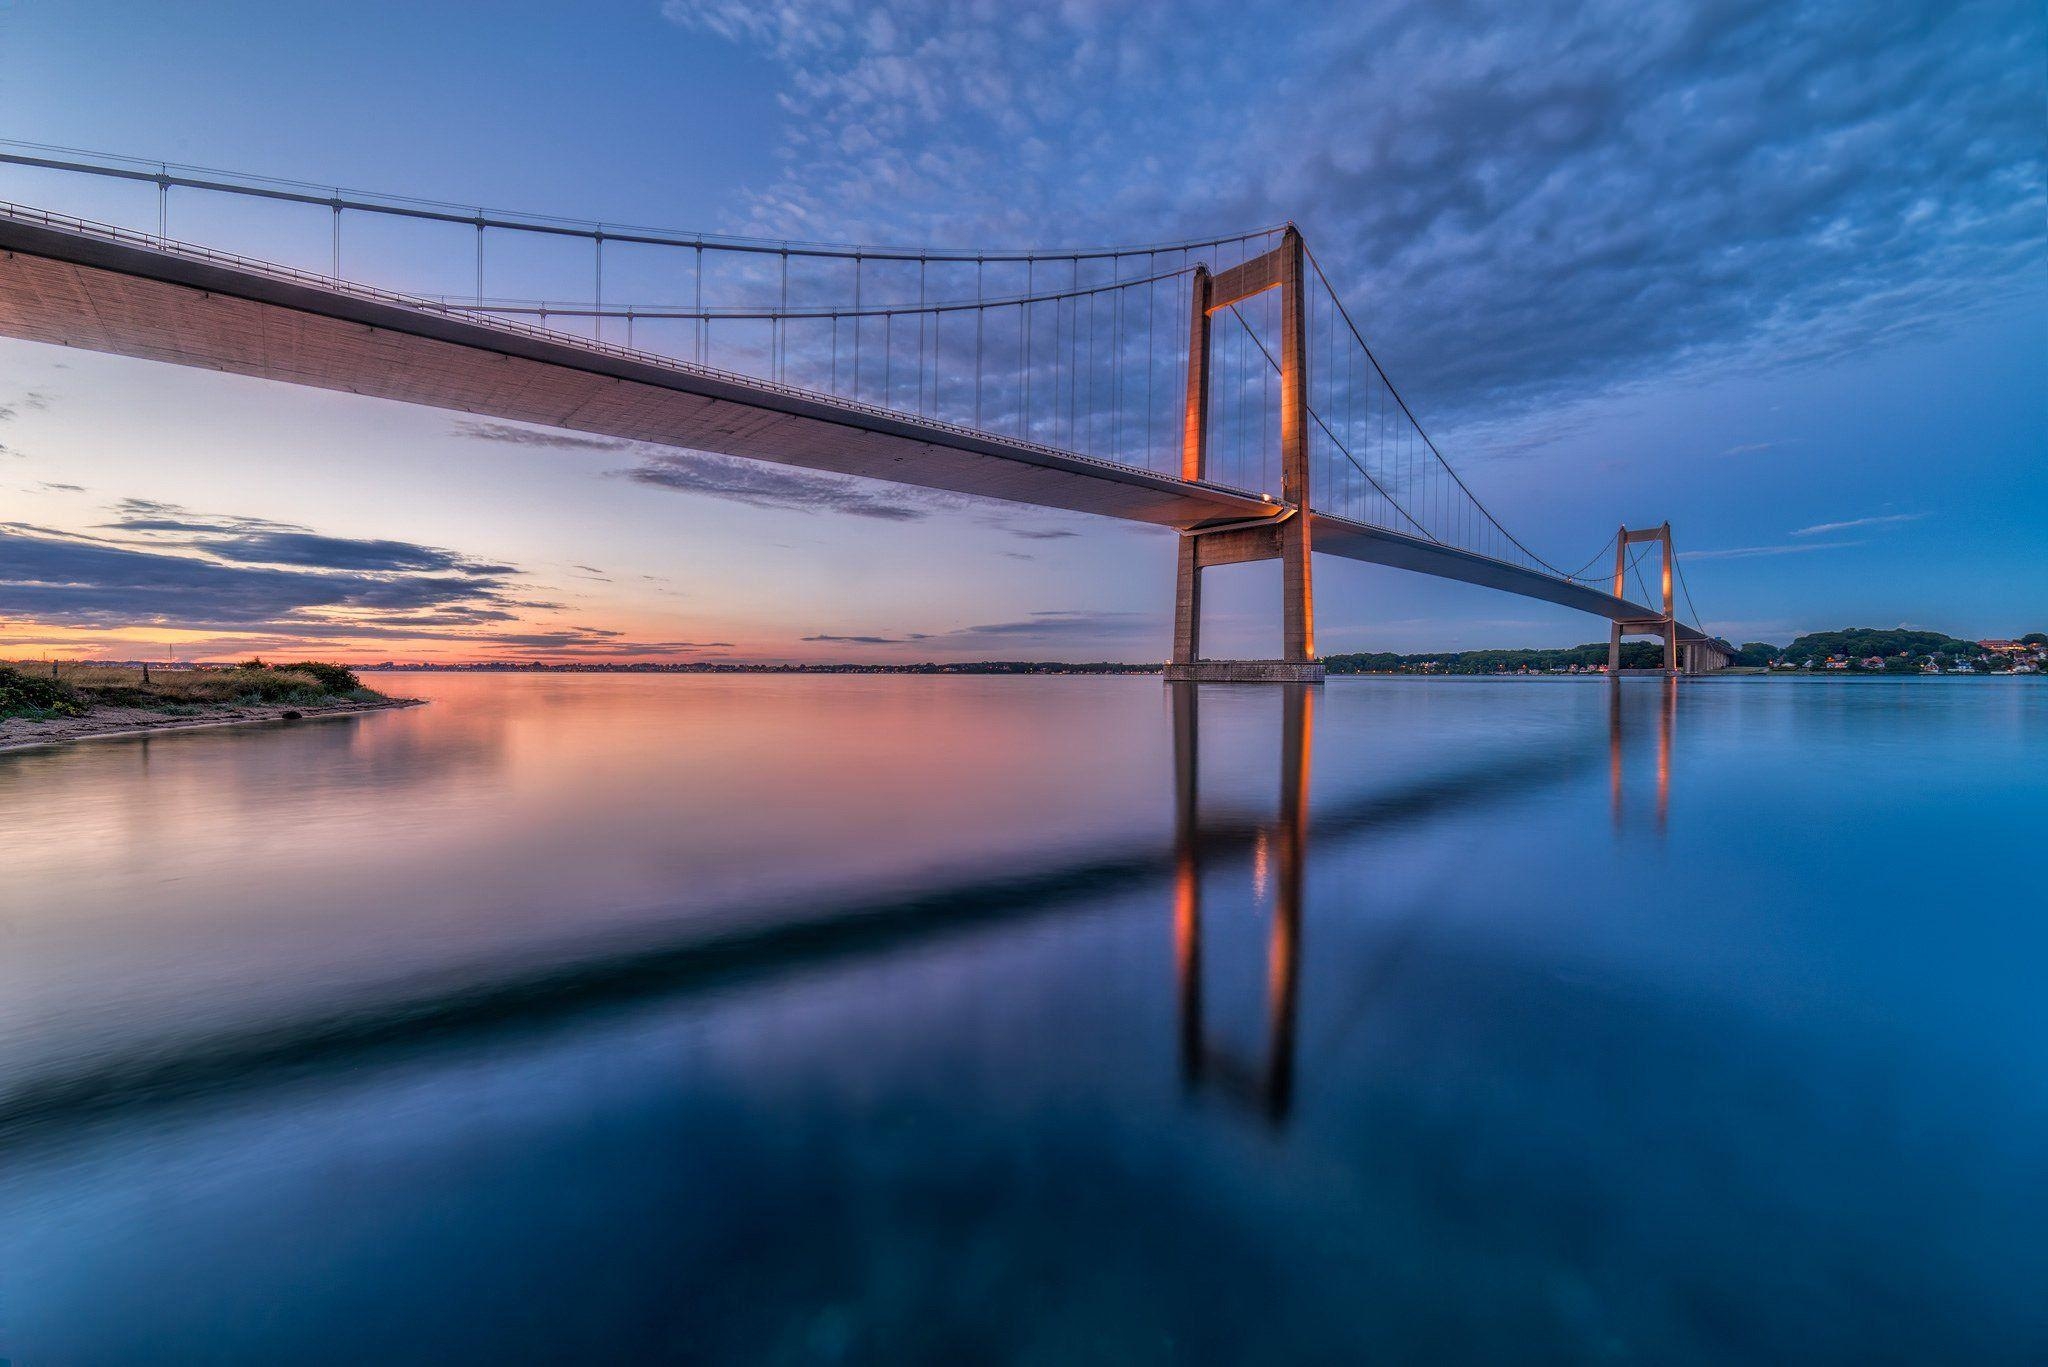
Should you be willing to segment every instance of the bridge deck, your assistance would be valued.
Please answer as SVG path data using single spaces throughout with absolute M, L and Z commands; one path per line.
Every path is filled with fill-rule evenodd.
M 394 293 L 28 210 L 0 208 L 0 334 L 590 433 L 1180 528 L 1280 515 L 1273 502 L 1242 491 L 1169 477 L 1078 454 L 628 349 L 467 314 Z M 1483 555 L 1317 513 L 1315 550 L 1511 592 L 1622 621 L 1653 617 L 1650 608 Z M 1681 626 L 1681 640 L 1706 639 Z
M 1319 513 L 1313 515 L 1313 545 L 1315 552 L 1400 568 L 1538 599 L 1616 621 L 1637 623 L 1660 617 L 1658 612 L 1592 587 L 1482 555 L 1407 535 Z M 1682 622 L 1677 624 L 1677 638 L 1682 643 L 1705 642 L 1714 638 Z
M 138 235 L 123 241 L 71 221 L 42 222 L 0 211 L 0 332 L 31 339 L 591 433 L 1176 527 L 1277 513 L 1275 505 L 1252 494 L 1180 480 L 1073 453 L 644 353 L 454 311 L 397 295 L 188 247 L 163 248 Z

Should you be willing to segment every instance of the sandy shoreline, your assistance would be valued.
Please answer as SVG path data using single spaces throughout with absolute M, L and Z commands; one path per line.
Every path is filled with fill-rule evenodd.
M 0 753 L 90 741 L 169 732 L 282 721 L 288 712 L 307 720 L 422 705 L 424 700 L 396 698 L 372 702 L 346 702 L 324 705 L 252 704 L 210 707 L 192 716 L 168 716 L 154 709 L 131 707 L 101 707 L 84 716 L 43 720 L 16 718 L 0 720 Z

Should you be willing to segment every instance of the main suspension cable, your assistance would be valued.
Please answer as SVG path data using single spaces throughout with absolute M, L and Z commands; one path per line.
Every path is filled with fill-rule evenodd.
M 321 185 L 311 182 L 34 142 L 0 138 L 0 155 L 0 163 L 178 187 L 472 226 L 647 245 L 713 249 L 755 254 L 912 262 L 931 259 L 958 261 L 1112 260 L 1159 251 L 1224 247 L 1267 237 L 1279 229 L 1268 227 L 1214 237 L 1120 246 L 986 248 L 872 245 L 706 233 L 519 211 L 495 210 L 428 198 Z
M 1681 589 L 1692 617 L 1693 626 L 1704 635 L 1712 635 L 1706 629 L 1703 617 L 1699 614 L 1686 582 L 1681 560 L 1674 551 L 1673 562 Z
M 1561 579 L 1565 577 L 1557 568 L 1525 545 L 1502 524 L 1464 482 L 1423 428 L 1367 343 L 1340 296 L 1335 291 L 1315 254 L 1304 244 L 1304 253 L 1356 341 L 1367 357 L 1389 393 L 1407 417 L 1414 430 L 1445 470 L 1483 516 L 1505 537 L 1533 561 Z
M 1402 506 L 1354 456 L 1312 406 L 1305 405 L 1311 415 L 1333 444 L 1386 501 L 1426 538 L 1436 544 L 1447 544 L 1431 532 Z M 1229 309 L 1275 373 L 1280 369 L 1278 363 L 1262 340 L 1240 313 L 1236 303 L 1232 303 Z

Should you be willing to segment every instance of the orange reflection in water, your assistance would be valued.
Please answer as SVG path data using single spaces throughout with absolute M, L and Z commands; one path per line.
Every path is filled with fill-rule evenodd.
M 1655 761 L 1654 818 L 1657 834 L 1666 834 L 1669 824 L 1674 741 L 1678 702 L 1679 678 L 1668 676 L 1659 681 Z M 1622 679 L 1609 679 L 1607 683 L 1610 805 L 1611 819 L 1617 833 L 1622 829 L 1624 816 L 1624 776 L 1625 736 Z
M 1181 1070 L 1189 1087 L 1213 1081 L 1227 1094 L 1258 1108 L 1274 1124 L 1284 1123 L 1292 1109 L 1301 953 L 1301 931 L 1315 690 L 1301 685 L 1284 688 L 1278 818 L 1256 835 L 1255 854 L 1274 850 L 1274 908 L 1266 961 L 1267 1041 L 1263 1064 L 1255 1072 L 1208 1044 L 1204 1030 L 1201 943 L 1201 851 L 1198 790 L 1198 686 L 1180 683 L 1172 686 L 1175 724 L 1177 848 L 1174 921 Z M 1263 862 L 1254 861 L 1254 878 L 1263 881 Z
M 1163 812 L 1144 749 L 1163 755 L 1157 683 L 1133 679 L 417 674 L 370 675 L 374 688 L 429 699 L 429 706 L 350 718 L 188 733 L 0 756 L 0 918 L 16 936 L 0 956 L 0 1070 L 10 1044 L 104 1031 L 145 1040 L 231 1012 L 254 1018 L 354 1000 L 369 989 L 452 973 L 485 974 L 563 946 L 775 915 L 784 905 L 1035 864 L 1160 836 Z

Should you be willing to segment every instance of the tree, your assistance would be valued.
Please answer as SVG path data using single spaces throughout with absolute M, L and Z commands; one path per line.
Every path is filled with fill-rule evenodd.
M 2040 632 L 2030 632 L 2020 638 L 2021 644 L 2033 647 L 2048 645 L 2048 635 Z
M 1768 643 L 1758 642 L 1750 642 L 1742 645 L 1734 656 L 1733 661 L 1735 665 L 1747 667 L 1765 667 L 1779 658 L 1785 652 L 1779 647 Z
M 1910 656 L 1901 655 L 1885 659 L 1883 667 L 1884 672 L 1890 674 L 1918 674 L 1921 670 L 1920 660 Z
M 1974 658 L 1984 652 L 1974 643 L 1949 637 L 1942 633 L 1903 629 L 1852 628 L 1838 631 L 1813 633 L 1796 638 L 1783 652 L 1783 658 L 1795 663 L 1811 660 L 1824 660 L 1834 654 L 1853 660 L 1904 653 L 1918 656 L 1934 653 L 1945 653 Z

